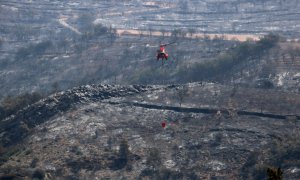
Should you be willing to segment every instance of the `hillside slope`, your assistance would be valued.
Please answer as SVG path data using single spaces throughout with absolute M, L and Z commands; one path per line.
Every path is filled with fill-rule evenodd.
M 299 35 L 299 0 L 284 1 L 280 0 L 237 0 L 225 1 L 207 0 L 203 1 L 193 0 L 156 0 L 150 1 L 142 0 L 120 1 L 79 0 L 75 2 L 70 0 L 61 1 L 55 0 L 44 0 L 36 1 L 22 0 L 18 1 L 12 0 L 1 0 L 0 8 L 0 83 L 5 85 L 0 90 L 0 99 L 10 95 L 14 96 L 28 92 L 39 92 L 47 94 L 57 90 L 64 90 L 81 85 L 95 83 L 116 83 L 132 84 L 131 79 L 123 79 L 130 74 L 138 76 L 141 68 L 143 73 L 159 67 L 155 61 L 156 48 L 160 42 L 167 43 L 175 40 L 167 37 L 151 37 L 153 31 L 169 32 L 178 36 L 191 36 L 194 32 L 204 35 L 208 33 L 223 34 L 250 34 L 257 36 L 272 32 L 280 34 L 289 39 L 296 39 Z M 187 67 L 191 63 L 213 59 L 215 55 L 233 46 L 234 42 L 217 44 L 213 42 L 205 43 L 201 40 L 179 39 L 180 43 L 176 46 L 168 49 L 174 63 L 170 65 L 173 69 L 183 61 Z M 133 30 L 146 32 L 143 37 L 125 37 L 116 38 L 118 30 Z M 154 84 L 163 83 L 159 78 Z M 175 73 L 171 70 L 170 75 Z M 163 72 L 158 73 L 162 76 Z
M 146 176 L 154 179 L 163 178 L 179 179 L 186 178 L 191 179 L 208 178 L 227 179 L 256 178 L 260 179 L 266 176 L 266 166 L 282 167 L 285 179 L 296 179 L 300 177 L 299 146 L 299 139 L 290 138 L 299 136 L 300 105 L 299 94 L 278 92 L 273 90 L 246 89 L 210 83 L 195 83 L 183 85 L 157 86 L 126 86 L 94 85 L 82 86 L 68 91 L 55 94 L 21 111 L 0 123 L 1 145 L 1 177 L 46 177 L 52 179 L 60 177 L 66 179 L 141 179 Z M 166 122 L 166 128 L 162 127 L 162 122 Z

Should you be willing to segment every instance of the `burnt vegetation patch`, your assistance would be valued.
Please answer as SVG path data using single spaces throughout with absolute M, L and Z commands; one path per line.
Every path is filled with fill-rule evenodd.
M 3 99 L 0 103 L 0 121 L 5 118 L 28 106 L 36 102 L 44 97 L 46 97 L 45 96 L 41 94 L 36 92 L 37 93 L 27 93 L 17 96 L 9 96 Z
M 245 163 L 241 169 L 241 177 L 246 179 L 250 178 L 259 179 L 272 179 L 295 178 L 295 176 L 291 175 L 289 171 L 291 167 L 299 168 L 300 160 L 299 162 L 300 150 L 300 142 L 297 138 L 297 136 L 292 136 L 283 136 L 279 139 L 277 139 L 262 148 L 261 151 L 256 151 L 251 153 Z M 297 173 L 293 174 L 297 177 Z
M 106 168 L 106 163 L 105 159 L 94 157 L 92 158 L 86 158 L 70 159 L 66 159 L 66 165 L 71 169 L 73 173 L 77 173 L 78 172 L 82 169 L 83 169 L 91 171 L 95 171 L 100 170 Z
M 182 80 L 189 81 L 194 81 L 213 80 L 222 81 L 225 75 L 231 76 L 235 67 L 240 66 L 243 64 L 248 63 L 252 61 L 260 61 L 263 55 L 267 54 L 270 49 L 276 45 L 279 40 L 279 36 L 273 34 L 269 34 L 257 42 L 247 41 L 240 44 L 217 57 L 216 59 L 208 62 L 202 63 L 197 63 L 192 66 L 187 68 L 183 68 L 178 74 L 179 77 L 182 77 Z

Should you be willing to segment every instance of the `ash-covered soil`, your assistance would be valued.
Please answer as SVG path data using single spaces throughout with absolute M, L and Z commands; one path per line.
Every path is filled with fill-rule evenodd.
M 299 137 L 299 94 L 291 94 L 287 99 L 274 98 L 279 96 L 280 92 L 273 90 L 267 92 L 254 89 L 242 89 L 211 83 L 194 83 L 183 85 L 157 86 L 122 86 L 100 85 L 81 86 L 68 91 L 55 94 L 19 112 L 1 123 L 1 157 L 0 176 L 13 178 L 84 179 L 141 179 L 145 178 L 156 179 L 226 179 L 257 178 L 266 176 L 265 167 L 277 167 L 277 163 L 269 160 L 275 157 L 283 157 L 280 166 L 283 170 L 285 179 L 296 179 L 300 177 L 299 151 L 290 148 L 296 144 L 299 144 L 299 140 L 291 141 L 290 136 Z M 275 150 L 281 147 L 291 154 L 285 156 L 269 152 L 271 146 Z M 292 142 L 291 147 L 286 147 L 286 142 Z M 284 103 L 286 107 L 280 106 L 278 102 Z M 162 122 L 166 122 L 166 128 L 162 127 Z M 242 97 L 241 92 L 248 95 Z

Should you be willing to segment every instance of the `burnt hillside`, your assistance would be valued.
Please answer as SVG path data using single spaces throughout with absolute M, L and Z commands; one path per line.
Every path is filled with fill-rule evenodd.
M 195 62 L 200 62 L 210 60 L 223 53 L 237 44 L 237 42 L 226 42 L 208 41 L 207 37 L 198 39 L 179 38 L 188 37 L 197 34 L 206 35 L 210 33 L 221 35 L 239 35 L 248 34 L 261 37 L 269 33 L 274 33 L 290 39 L 296 39 L 299 33 L 298 13 L 299 5 L 298 1 L 266 0 L 221 1 L 209 0 L 199 2 L 194 0 L 154 1 L 135 0 L 131 1 L 51 1 L 46 0 L 38 1 L 11 1 L 3 0 L 0 5 L 0 83 L 5 85 L 0 90 L 0 98 L 35 92 L 49 94 L 58 90 L 64 90 L 81 85 L 95 83 L 123 84 L 141 83 L 154 69 L 158 69 L 160 65 L 154 64 L 156 48 L 160 42 L 171 42 L 178 38 L 177 46 L 168 48 L 172 58 L 170 70 L 155 72 L 158 77 L 153 77 L 145 83 L 161 84 L 166 83 L 190 82 L 190 77 L 183 81 L 176 79 L 160 79 L 167 74 L 173 75 L 179 70 L 184 71 Z M 146 34 L 140 36 L 130 37 L 126 36 L 118 37 L 117 30 L 133 30 L 143 30 Z M 275 79 L 286 79 L 293 87 L 295 82 L 288 80 L 294 78 L 294 74 L 286 76 L 284 72 Z M 153 33 L 158 30 L 163 36 L 157 37 Z M 164 35 L 168 33 L 174 34 L 172 38 Z M 244 75 L 250 73 L 246 70 L 242 70 Z M 134 75 L 129 79 L 125 79 L 130 75 Z M 182 61 L 184 66 L 178 66 Z M 246 64 L 245 64 L 246 67 L 255 68 Z M 286 83 L 280 81 L 280 85 Z M 139 78 L 140 74 L 145 77 Z M 252 74 L 259 74 L 257 71 Z
M 68 91 L 55 94 L 23 110 L 1 122 L 1 177 L 48 177 L 79 178 L 79 179 L 100 177 L 115 178 L 121 175 L 125 179 L 134 179 L 148 177 L 156 179 L 167 177 L 172 179 L 224 178 L 230 179 L 253 178 L 261 179 L 266 176 L 266 167 L 282 167 L 286 179 L 296 179 L 300 177 L 298 169 L 299 140 L 291 137 L 297 137 L 299 132 L 300 108 L 298 93 L 283 96 L 274 90 L 264 91 L 253 89 L 237 89 L 233 87 L 210 83 L 192 83 L 194 84 L 163 86 L 124 86 L 94 85 L 78 87 Z M 162 122 L 166 122 L 166 128 L 161 127 Z

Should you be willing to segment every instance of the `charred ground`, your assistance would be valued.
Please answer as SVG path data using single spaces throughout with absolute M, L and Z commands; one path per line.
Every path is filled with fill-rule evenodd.
M 0 168 L 1 178 L 76 179 L 142 179 L 148 177 L 154 179 L 261 179 L 266 176 L 267 167 L 282 168 L 286 179 L 299 179 L 300 168 L 299 161 L 299 104 L 300 66 L 299 43 L 296 38 L 299 33 L 298 1 L 209 1 L 169 1 L 158 7 L 156 0 L 150 3 L 142 1 L 90 1 L 79 2 L 57 1 L 1 1 L 0 14 L 1 23 L 0 34 L 0 96 L 1 102 L 0 111 L 1 163 Z M 270 34 L 258 41 L 250 40 L 243 42 L 221 36 L 212 38 L 205 33 L 252 33 L 262 35 L 270 32 L 274 32 L 285 36 Z M 163 66 L 154 58 L 158 43 L 176 41 L 176 45 L 167 48 L 171 58 Z M 133 28 L 142 29 L 145 34 L 133 35 L 125 33 L 120 36 L 116 33 L 118 28 Z M 194 33 L 203 33 L 202 38 L 189 38 Z M 161 126 L 162 120 L 168 124 L 165 130 Z M 153 35 L 154 31 L 160 31 L 162 36 Z M 104 85 L 100 83 L 119 84 L 123 85 Z M 144 85 L 128 86 L 135 83 Z M 115 26 L 107 18 L 113 19 Z M 132 22 L 143 22 L 136 25 Z M 190 21 L 192 16 L 196 21 Z
M 192 83 L 194 84 L 163 86 L 124 86 L 96 85 L 78 87 L 69 91 L 58 93 L 27 108 L 2 122 L 1 126 L 2 164 L 1 162 L 2 177 L 10 175 L 33 177 L 35 173 L 50 178 L 62 177 L 67 178 L 116 178 L 120 176 L 126 179 L 149 177 L 154 179 L 163 178 L 179 179 L 186 178 L 193 179 L 217 177 L 230 179 L 249 178 L 260 178 L 266 176 L 266 167 L 279 166 L 284 170 L 284 177 L 288 179 L 299 178 L 299 140 L 295 139 L 299 134 L 299 102 L 291 99 L 300 99 L 298 94 L 290 94 L 289 98 L 285 98 L 278 92 L 273 90 L 265 91 L 247 88 L 237 88 L 211 83 Z M 161 121 L 167 121 L 166 130 L 161 127 Z

